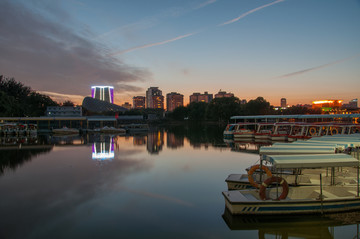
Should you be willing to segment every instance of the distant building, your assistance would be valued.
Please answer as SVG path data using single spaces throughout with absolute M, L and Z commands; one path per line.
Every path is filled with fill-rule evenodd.
M 166 95 L 166 105 L 167 111 L 172 111 L 176 108 L 180 106 L 183 106 L 184 96 L 181 94 L 175 92 L 171 92 Z
M 321 100 L 317 101 L 313 101 L 312 104 L 312 108 L 315 109 L 319 109 L 319 108 L 323 111 L 335 111 L 339 110 L 342 106 L 342 100 Z
M 113 94 L 114 88 L 111 86 L 93 86 L 91 87 L 92 93 L 92 98 L 108 102 L 113 104 L 114 102 L 114 92 Z
M 232 93 L 227 93 L 226 91 L 222 91 L 220 90 L 216 95 L 215 93 L 215 98 L 219 98 L 230 97 L 234 97 L 234 94 Z
M 196 93 L 192 93 L 194 94 L 190 95 L 190 103 L 195 102 L 203 102 L 210 103 L 213 98 L 213 94 L 207 94 L 209 93 L 205 91 L 204 94 Z
M 280 103 L 281 108 L 286 108 L 287 106 L 286 98 L 281 98 L 281 105 Z
M 358 109 L 358 99 L 354 99 L 348 102 L 350 103 L 347 104 L 343 104 L 343 108 L 351 110 L 356 109 Z
M 80 106 L 48 106 L 46 112 L 46 116 L 53 117 L 77 117 L 82 116 L 82 107 Z
M 240 104 L 247 104 L 247 100 L 245 99 L 244 99 L 240 101 Z
M 129 102 L 125 102 L 125 103 L 121 105 L 123 107 L 129 110 L 133 107 L 132 106 Z
M 164 109 L 164 96 L 162 95 L 162 91 L 157 88 L 159 87 L 150 87 L 146 92 L 146 108 L 163 109 Z
M 145 107 L 145 102 L 146 98 L 143 96 L 136 96 L 134 97 L 133 98 L 133 108 L 136 109 L 144 109 Z
M 115 104 L 110 103 L 106 101 L 95 99 L 91 97 L 85 97 L 82 103 L 82 107 L 86 110 L 88 115 L 90 115 L 94 113 L 96 114 L 100 113 L 113 112 L 124 112 L 128 110 L 128 109 L 125 108 L 117 105 Z

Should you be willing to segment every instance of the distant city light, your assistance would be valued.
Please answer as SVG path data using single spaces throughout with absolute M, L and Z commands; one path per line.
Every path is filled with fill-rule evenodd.
M 318 101 L 313 101 L 312 104 L 325 104 L 329 103 L 327 104 L 332 104 L 336 102 L 338 103 L 342 103 L 344 101 L 342 100 L 322 100 Z
M 93 98 L 105 101 L 112 103 L 114 103 L 114 87 L 112 86 L 92 86 L 91 89 L 92 94 L 92 98 Z

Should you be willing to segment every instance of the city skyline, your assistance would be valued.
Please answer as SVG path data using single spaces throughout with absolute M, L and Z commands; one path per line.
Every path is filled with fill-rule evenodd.
M 360 0 L 343 1 L 337 0 L 250 0 L 236 1 L 226 0 L 142 1 L 95 1 L 91 0 L 77 1 L 67 0 L 59 2 L 13 0 L 5 0 L 0 2 L 1 42 L 0 74 L 11 77 L 58 101 L 71 100 L 79 105 L 85 96 L 90 96 L 89 87 L 93 85 L 114 85 L 114 103 L 119 105 L 131 101 L 134 96 L 144 96 L 147 88 L 155 85 L 165 93 L 178 92 L 184 95 L 184 106 L 189 102 L 189 96 L 194 93 L 207 91 L 215 94 L 220 90 L 233 93 L 237 98 L 251 100 L 261 95 L 274 106 L 280 105 L 280 98 L 286 98 L 289 105 L 310 104 L 313 100 L 330 99 L 341 99 L 346 102 L 359 97 L 360 77 L 360 33 L 357 26 L 360 21 Z

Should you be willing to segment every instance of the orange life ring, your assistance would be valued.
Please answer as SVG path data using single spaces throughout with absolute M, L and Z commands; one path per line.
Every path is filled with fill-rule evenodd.
M 359 133 L 359 128 L 358 127 L 354 127 L 352 130 L 353 133 Z
M 331 135 L 338 134 L 338 130 L 336 128 L 332 128 L 334 129 L 331 129 L 330 133 Z
M 260 198 L 263 200 L 267 200 L 270 198 L 267 198 L 266 194 L 266 190 L 267 186 L 275 182 L 279 183 L 282 187 L 282 190 L 283 188 L 281 195 L 275 200 L 281 200 L 286 198 L 288 194 L 289 190 L 289 187 L 285 179 L 281 178 L 283 177 L 272 176 L 264 181 L 261 185 L 259 193 Z
M 252 175 L 253 175 L 254 172 L 258 169 L 260 169 L 260 165 L 258 164 L 253 166 L 252 166 L 248 172 L 248 178 L 249 182 L 252 186 L 256 188 L 260 188 L 260 185 L 257 183 L 255 181 Z M 263 165 L 261 165 L 261 170 L 263 170 L 265 171 L 267 176 L 270 177 L 272 177 L 272 174 L 268 167 L 267 167 Z
M 315 134 L 316 132 L 316 128 L 314 127 L 310 127 L 309 132 L 310 136 L 316 135 Z

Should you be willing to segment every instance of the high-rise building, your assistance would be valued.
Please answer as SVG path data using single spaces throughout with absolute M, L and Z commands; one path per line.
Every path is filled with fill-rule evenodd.
M 166 97 L 166 105 L 167 111 L 172 111 L 176 108 L 183 105 L 184 96 L 181 94 L 174 92 L 170 92 L 172 93 L 168 93 Z
M 159 87 L 150 87 L 146 92 L 146 108 L 164 109 L 164 96 L 162 95 L 162 91 L 157 88 Z
M 281 108 L 286 108 L 287 107 L 287 103 L 286 98 L 281 98 Z
M 133 108 L 136 109 L 144 109 L 145 107 L 145 99 L 147 99 L 143 96 L 136 96 L 134 97 L 133 98 Z
M 190 103 L 195 102 L 203 102 L 210 103 L 213 98 L 213 94 L 208 94 L 208 92 L 204 92 L 204 94 L 196 93 L 192 93 L 194 94 L 190 95 Z
M 113 94 L 114 88 L 111 86 L 93 86 L 91 87 L 92 93 L 92 98 L 93 98 L 111 103 L 114 103 L 114 92 Z
M 222 91 L 220 90 L 216 95 L 215 93 L 215 98 L 219 98 L 230 97 L 234 97 L 234 94 L 232 93 L 227 93 L 226 91 Z

